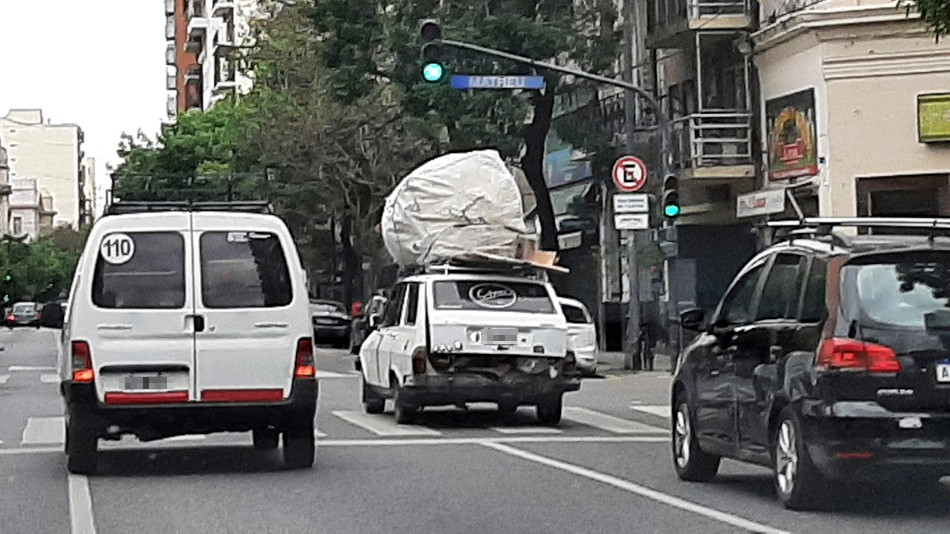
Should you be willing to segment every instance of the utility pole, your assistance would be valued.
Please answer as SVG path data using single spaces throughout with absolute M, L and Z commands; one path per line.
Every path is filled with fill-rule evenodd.
M 641 309 L 639 295 L 638 230 L 625 230 L 627 252 L 627 269 L 629 291 L 624 365 L 625 369 L 641 369 L 641 359 L 638 351 L 641 317 Z M 634 0 L 623 0 L 622 6 L 623 32 L 622 79 L 631 85 L 635 84 L 634 75 L 635 19 L 634 15 L 635 7 Z M 625 113 L 625 155 L 633 155 L 636 126 L 636 95 L 628 89 L 625 93 L 624 109 Z

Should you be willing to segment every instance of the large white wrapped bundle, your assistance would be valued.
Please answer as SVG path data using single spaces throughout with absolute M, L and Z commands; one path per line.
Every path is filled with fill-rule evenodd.
M 469 253 L 479 253 L 516 258 L 528 232 L 524 219 L 521 194 L 516 181 L 497 151 L 484 150 L 444 155 L 434 159 L 417 168 L 401 181 L 387 199 L 382 216 L 381 229 L 386 248 L 397 264 L 403 267 L 414 265 L 427 265 Z

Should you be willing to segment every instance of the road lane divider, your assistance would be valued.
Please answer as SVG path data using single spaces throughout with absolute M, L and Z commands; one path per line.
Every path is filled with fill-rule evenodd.
M 636 411 L 652 415 L 666 419 L 671 419 L 671 405 L 651 405 L 631 404 L 630 408 Z
M 563 434 L 562 430 L 557 428 L 541 426 L 518 426 L 516 427 L 489 427 L 490 430 L 503 434 Z
M 616 434 L 666 434 L 670 431 L 662 428 L 612 416 L 584 408 L 578 407 L 563 407 L 563 418 L 585 425 L 593 427 Z
M 68 480 L 69 509 L 71 526 L 71 534 L 96 534 L 96 530 L 93 513 L 92 501 L 87 476 L 70 474 Z
M 16 365 L 8 367 L 8 372 L 53 372 L 57 371 L 57 367 L 45 366 L 23 366 Z
M 498 442 L 486 442 L 481 445 L 506 454 L 606 484 L 678 509 L 689 512 L 751 532 L 767 534 L 790 534 L 785 531 L 732 514 L 711 508 L 668 494 L 649 488 L 633 482 L 577 465 L 529 452 Z
M 423 426 L 413 425 L 401 425 L 397 424 L 392 416 L 381 414 L 367 414 L 361 411 L 332 411 L 333 415 L 347 422 L 362 428 L 380 436 L 404 436 L 423 435 L 438 436 L 443 433 Z

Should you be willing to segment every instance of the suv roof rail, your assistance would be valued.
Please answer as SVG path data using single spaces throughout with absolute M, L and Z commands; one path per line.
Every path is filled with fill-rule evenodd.
M 199 202 L 181 201 L 132 201 L 124 202 L 120 201 L 109 204 L 105 209 L 104 216 L 135 213 L 182 211 L 224 211 L 245 212 L 267 214 L 273 214 L 274 210 L 271 204 L 265 201 Z
M 774 228 L 827 228 L 829 232 L 831 228 L 838 227 L 876 228 L 894 228 L 950 230 L 950 218 L 916 218 L 894 217 L 817 217 L 805 219 L 769 221 L 765 225 Z

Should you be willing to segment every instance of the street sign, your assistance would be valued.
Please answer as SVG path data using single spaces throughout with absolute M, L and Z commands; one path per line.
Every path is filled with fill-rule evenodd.
M 638 213 L 636 214 L 614 214 L 614 225 L 617 230 L 644 230 L 649 229 L 649 213 Z
M 634 193 L 618 194 L 613 196 L 614 213 L 649 213 L 649 198 L 648 194 Z
M 464 90 L 473 89 L 493 89 L 510 90 L 517 89 L 540 90 L 545 88 L 544 76 L 508 76 L 480 75 L 453 75 L 451 78 L 451 88 Z
M 614 182 L 621 191 L 632 192 L 638 191 L 645 185 L 647 178 L 647 169 L 645 163 L 641 160 L 633 156 L 623 156 L 616 161 L 613 168 L 612 174 Z
M 583 231 L 577 231 L 570 233 L 558 235 L 559 250 L 568 250 L 581 247 L 583 243 Z

